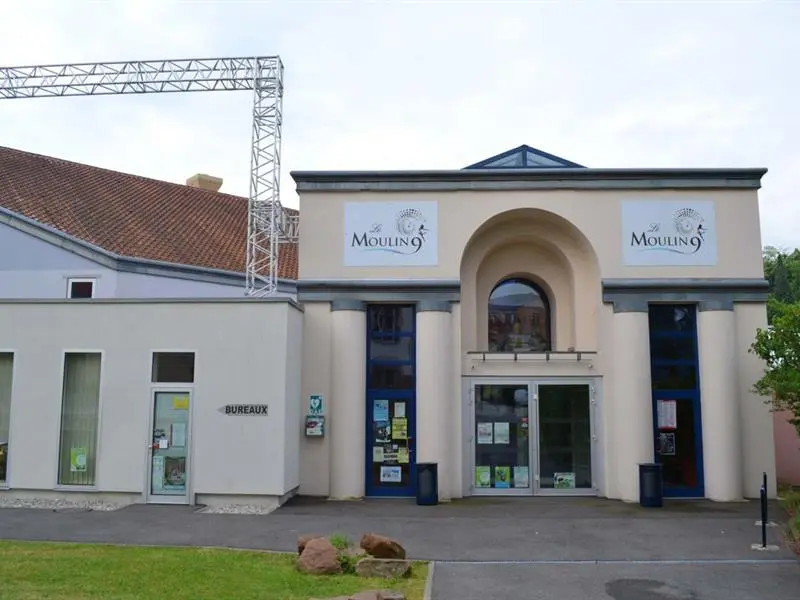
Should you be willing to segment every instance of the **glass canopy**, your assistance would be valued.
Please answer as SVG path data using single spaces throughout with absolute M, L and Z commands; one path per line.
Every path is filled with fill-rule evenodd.
M 519 169 L 534 168 L 585 168 L 584 166 L 548 153 L 536 149 L 526 145 L 522 145 L 469 166 L 464 169 L 504 169 L 515 168 Z

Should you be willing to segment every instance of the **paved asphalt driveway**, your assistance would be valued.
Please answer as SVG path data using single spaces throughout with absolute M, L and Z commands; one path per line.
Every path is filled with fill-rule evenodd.
M 329 502 L 299 498 L 270 515 L 211 515 L 186 507 L 136 505 L 115 512 L 51 511 L 24 509 L 0 509 L 0 538 L 168 545 L 203 545 L 293 551 L 299 534 L 341 532 L 355 538 L 371 530 L 398 538 L 413 558 L 435 560 L 434 600 L 540 599 L 685 600 L 800 600 L 800 565 L 788 551 L 757 552 L 750 545 L 759 541 L 757 502 L 724 505 L 706 502 L 673 502 L 658 510 L 598 499 L 470 499 L 427 508 L 403 501 Z M 776 528 L 769 529 L 769 544 L 781 544 Z M 772 517 L 778 519 L 777 507 L 771 508 Z

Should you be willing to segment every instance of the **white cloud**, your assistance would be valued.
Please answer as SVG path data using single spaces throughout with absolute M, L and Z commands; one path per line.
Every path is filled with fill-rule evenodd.
M 794 100 L 800 92 L 792 57 L 800 55 L 800 39 L 793 32 L 800 15 L 800 4 L 729 3 L 363 2 L 69 2 L 22 0 L 2 3 L 4 34 L 0 39 L 0 59 L 6 66 L 65 62 L 271 54 L 280 53 L 286 66 L 286 83 L 282 179 L 284 203 L 298 205 L 289 170 L 348 168 L 458 168 L 523 143 L 593 166 L 769 166 L 762 193 L 762 227 L 765 243 L 786 246 L 800 245 L 794 226 L 794 179 L 800 159 L 795 143 L 800 127 Z M 224 191 L 247 195 L 250 133 L 250 97 L 244 93 L 0 101 L 0 144 L 177 182 L 200 170 L 224 177 Z

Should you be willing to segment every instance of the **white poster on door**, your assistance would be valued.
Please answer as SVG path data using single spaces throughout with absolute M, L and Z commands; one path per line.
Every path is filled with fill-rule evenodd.
M 717 241 L 714 202 L 707 201 L 658 200 L 622 201 L 621 206 L 622 230 L 622 263 L 627 266 L 713 266 L 717 264 Z
M 438 226 L 437 201 L 416 201 L 412 202 L 347 202 L 344 207 L 344 266 L 436 266 L 438 262 Z

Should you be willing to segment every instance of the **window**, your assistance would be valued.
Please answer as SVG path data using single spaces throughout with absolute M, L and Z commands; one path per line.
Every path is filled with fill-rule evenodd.
M 101 357 L 100 353 L 69 353 L 65 355 L 61 420 L 60 447 L 58 481 L 59 485 L 94 485 L 96 473 L 96 452 L 98 428 Z
M 90 299 L 94 297 L 94 293 L 95 279 L 68 279 L 68 298 L 73 299 Z
M 194 378 L 195 357 L 193 352 L 154 352 L 152 366 L 152 382 L 157 383 L 194 383 Z
M 540 288 L 531 282 L 517 278 L 504 280 L 496 286 L 490 295 L 488 310 L 488 346 L 490 352 L 539 352 L 551 350 L 550 321 L 550 307 L 546 296 Z
M 7 478 L 8 454 L 9 450 L 10 412 L 12 384 L 13 362 L 13 353 L 0 353 L 0 483 L 6 482 Z

